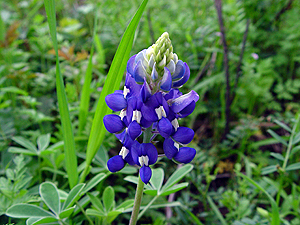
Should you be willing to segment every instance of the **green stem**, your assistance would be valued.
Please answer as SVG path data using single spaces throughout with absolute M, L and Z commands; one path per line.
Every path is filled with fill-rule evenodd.
M 94 224 L 90 217 L 87 215 L 82 207 L 78 202 L 77 200 L 76 204 L 79 208 L 88 221 L 90 225 L 94 225 Z
M 138 216 L 140 209 L 142 197 L 143 194 L 144 184 L 139 175 L 139 179 L 137 187 L 136 192 L 134 203 L 133 212 L 132 210 L 131 218 L 129 224 L 130 225 L 136 225 L 138 217 Z
M 142 213 L 139 213 L 138 218 L 139 220 L 142 216 L 154 202 L 159 196 L 160 195 L 156 195 L 147 205 L 141 212 Z
M 286 155 L 284 161 L 282 168 L 282 169 L 284 173 L 288 162 L 291 150 L 293 145 L 293 141 L 294 135 L 298 126 L 300 117 L 300 116 L 299 114 L 296 122 L 296 123 L 293 127 L 293 129 L 291 133 L 288 146 Z

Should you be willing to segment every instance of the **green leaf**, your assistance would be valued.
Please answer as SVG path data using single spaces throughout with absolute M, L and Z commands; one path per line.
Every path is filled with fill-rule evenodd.
M 268 129 L 267 132 L 279 142 L 286 146 L 288 146 L 287 142 L 280 136 L 272 130 L 270 129 Z
M 107 216 L 103 213 L 105 212 L 101 212 L 93 209 L 87 209 L 86 211 L 87 215 L 92 216 L 101 217 L 99 218 L 103 217 L 105 217 Z
M 208 202 L 215 214 L 218 218 L 220 221 L 222 225 L 227 225 L 227 223 L 221 213 L 218 208 L 213 201 L 210 196 L 207 195 L 207 198 Z
M 6 87 L 0 88 L 0 92 L 11 93 L 13 93 L 27 96 L 28 94 L 27 92 L 14 86 L 8 86 L 10 87 Z
M 157 190 L 144 190 L 144 193 L 151 196 L 156 196 L 158 192 Z
M 99 212 L 103 213 L 104 216 L 104 213 L 105 215 L 104 210 L 103 206 L 101 202 L 98 198 L 93 195 L 89 193 L 86 194 L 89 196 L 89 197 L 92 204 Z
M 264 175 L 266 175 L 274 172 L 277 171 L 277 166 L 275 165 L 272 165 L 265 167 L 261 170 L 261 174 Z
M 126 29 L 120 43 L 111 65 L 106 79 L 105 84 L 102 90 L 98 101 L 96 110 L 88 142 L 86 158 L 86 166 L 81 177 L 81 182 L 84 181 L 86 175 L 89 167 L 92 161 L 104 138 L 106 131 L 103 122 L 103 117 L 112 111 L 106 106 L 105 97 L 109 94 L 113 92 L 120 87 L 120 83 L 122 79 L 130 53 L 133 43 L 135 32 L 139 22 L 148 0 L 144 0 Z
M 287 131 L 291 133 L 292 132 L 291 128 L 290 128 L 285 124 L 281 122 L 280 121 L 275 119 L 274 122 Z
M 32 217 L 28 219 L 27 218 L 26 225 L 32 225 L 45 224 L 55 222 L 57 221 L 57 219 L 53 217 Z
M 272 218 L 271 225 L 280 225 L 280 220 L 279 211 L 278 207 L 276 203 L 270 194 L 263 188 L 250 178 L 239 172 L 236 172 L 238 176 L 240 176 L 247 180 L 250 183 L 256 187 L 264 193 L 268 198 L 271 204 L 272 210 Z
M 82 192 L 82 194 L 86 193 L 87 192 L 97 185 L 99 183 L 108 176 L 108 175 L 104 173 L 101 173 L 97 175 L 90 180 L 87 184 Z
M 76 206 L 74 206 L 69 208 L 68 208 L 64 210 L 61 212 L 60 211 L 59 218 L 62 219 L 69 217 L 73 212 Z
M 73 133 L 69 111 L 68 107 L 68 103 L 65 90 L 62 74 L 61 73 L 59 64 L 58 47 L 56 35 L 56 21 L 55 4 L 55 0 L 44 0 L 45 8 L 47 16 L 49 27 L 54 49 L 56 54 L 56 88 L 59 110 L 61 120 L 64 142 L 65 158 L 67 174 L 68 174 L 69 186 L 72 188 L 78 183 L 77 160 L 75 149 L 75 145 Z
M 125 180 L 132 183 L 137 184 L 138 184 L 138 177 L 132 176 L 128 176 L 123 179 Z
M 280 154 L 279 153 L 275 153 L 271 152 L 270 155 L 277 159 L 281 161 L 284 161 L 285 158 Z
M 163 192 L 168 189 L 172 186 L 178 182 L 187 174 L 193 169 L 193 165 L 189 164 L 187 164 L 177 169 L 168 180 L 166 183 L 162 188 L 161 192 Z
M 86 184 L 79 184 L 77 185 L 73 188 L 72 189 L 69 193 L 67 198 L 63 205 L 62 210 L 64 210 L 73 205 L 80 197 L 80 195 L 85 185 Z
M 58 191 L 56 187 L 53 183 L 47 182 L 45 182 L 40 185 L 39 192 L 42 199 L 49 208 L 50 209 L 58 216 L 60 212 L 60 206 L 59 195 Z
M 37 142 L 38 147 L 39 151 L 43 151 L 49 146 L 50 140 L 50 134 L 48 133 L 49 134 L 42 135 L 38 137 Z
M 17 137 L 12 137 L 12 140 L 16 142 L 24 147 L 29 150 L 33 152 L 36 152 L 37 154 L 37 149 L 35 145 L 31 142 L 24 138 L 20 136 L 15 136 Z
M 194 224 L 200 225 L 204 225 L 199 219 L 199 218 L 192 213 L 187 207 L 182 207 L 186 213 L 188 213 L 191 219 L 194 219 L 192 220 L 196 223 Z
M 134 202 L 134 199 L 129 199 L 131 200 L 127 200 L 123 202 L 117 207 L 116 206 L 116 210 L 120 210 L 123 209 L 124 210 L 128 208 L 133 206 Z
M 295 145 L 298 143 L 299 143 L 300 139 L 300 132 L 298 133 L 294 136 L 292 144 Z
M 162 168 L 157 168 L 159 169 L 153 169 L 152 172 L 152 176 L 150 180 L 150 182 L 156 191 L 157 190 L 159 192 L 163 183 L 164 176 L 164 172 Z
M 106 219 L 108 223 L 112 223 L 112 222 L 118 215 L 122 213 L 122 211 L 116 210 L 112 211 L 111 211 L 107 214 L 107 218 Z
M 10 147 L 8 150 L 8 152 L 13 153 L 23 154 L 27 155 L 36 156 L 39 154 L 37 152 L 27 149 L 16 147 Z
M 299 162 L 292 164 L 286 167 L 286 171 L 288 171 L 299 170 L 300 168 L 300 162 Z
M 20 203 L 21 204 L 16 204 L 7 209 L 6 214 L 7 216 L 15 218 L 21 218 L 38 217 L 54 217 L 54 215 L 47 211 L 37 206 L 28 204 Z
M 103 201 L 104 207 L 107 213 L 108 212 L 109 212 L 113 206 L 114 205 L 115 197 L 114 189 L 110 186 L 109 186 L 107 187 L 106 187 L 103 193 Z
M 183 189 L 184 188 L 188 186 L 188 182 L 183 182 L 185 183 L 181 183 L 173 186 L 163 191 L 160 195 L 163 196 L 169 195 Z

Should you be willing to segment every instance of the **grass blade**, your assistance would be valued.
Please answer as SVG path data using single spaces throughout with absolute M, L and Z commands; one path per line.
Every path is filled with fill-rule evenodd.
M 222 225 L 228 225 L 221 213 L 218 208 L 213 201 L 210 196 L 207 196 L 207 198 L 208 202 L 212 209 L 213 210 L 220 221 Z
M 109 71 L 102 91 L 98 102 L 95 114 L 92 125 L 91 132 L 89 137 L 87 150 L 86 157 L 86 165 L 85 169 L 82 174 L 80 181 L 83 182 L 88 172 L 88 169 L 92 160 L 94 157 L 102 142 L 106 131 L 103 122 L 103 117 L 112 111 L 106 106 L 105 99 L 106 96 L 111 93 L 115 90 L 119 88 L 126 66 L 126 64 L 129 58 L 131 49 L 132 48 L 135 31 L 139 22 L 148 0 L 144 0 L 137 11 L 124 33 L 116 53 L 113 60 Z
M 69 185 L 72 189 L 76 185 L 78 181 L 77 164 L 77 158 L 75 152 L 75 145 L 73 132 L 69 113 L 68 104 L 63 81 L 62 75 L 60 70 L 58 52 L 58 47 L 56 33 L 56 23 L 55 4 L 55 0 L 44 0 L 45 8 L 48 20 L 49 27 L 52 40 L 54 48 L 56 55 L 56 87 L 58 103 L 59 107 L 59 111 L 61 118 L 62 128 L 64 141 L 64 145 L 66 168 L 68 176 Z
M 86 125 L 87 117 L 89 108 L 90 98 L 90 87 L 92 79 L 92 66 L 93 68 L 92 60 L 94 52 L 95 43 L 96 42 L 94 40 L 91 49 L 87 68 L 86 71 L 84 82 L 81 94 L 79 110 L 79 120 L 78 135 L 80 135 L 83 130 L 85 125 Z M 94 27 L 93 36 L 93 41 L 94 39 L 95 40 L 96 34 L 97 22 L 98 18 L 96 12 L 95 17 Z

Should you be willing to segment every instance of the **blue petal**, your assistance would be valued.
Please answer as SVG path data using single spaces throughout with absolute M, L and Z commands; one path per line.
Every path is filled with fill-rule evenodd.
M 173 100 L 173 102 L 171 106 L 171 110 L 172 108 L 173 112 L 178 113 L 184 109 L 185 107 L 189 106 L 192 101 L 197 102 L 199 100 L 199 96 L 196 92 L 192 90 L 192 91 Z
M 140 123 L 141 126 L 145 128 L 147 128 L 151 126 L 153 122 L 147 120 L 142 116 Z
M 194 131 L 191 129 L 187 127 L 179 127 L 173 136 L 172 136 L 174 140 L 182 144 L 187 144 L 191 142 L 194 136 Z
M 194 111 L 196 105 L 195 101 L 192 101 L 191 103 L 182 110 L 179 112 L 181 118 L 187 117 L 189 115 Z
M 164 67 L 164 74 L 161 81 L 160 86 L 161 89 L 165 91 L 170 91 L 170 90 L 172 86 L 172 77 L 170 72 L 168 68 L 166 67 Z
M 191 162 L 194 158 L 196 154 L 196 150 L 194 148 L 186 147 L 182 147 L 178 150 L 180 151 L 175 155 L 174 159 L 179 162 L 182 163 L 187 163 Z
M 147 155 L 149 159 L 149 165 L 151 165 L 155 163 L 156 163 L 158 157 L 158 153 L 156 148 L 155 147 L 152 143 L 143 143 L 141 149 L 142 147 L 142 153 L 145 157 Z
M 176 147 L 175 146 L 175 142 L 170 138 L 166 138 L 163 144 L 163 149 L 165 154 L 168 159 L 172 159 L 178 152 L 178 148 Z
M 121 131 L 125 128 L 125 125 L 121 119 L 120 116 L 113 114 L 109 114 L 111 115 L 105 115 L 103 119 L 104 125 L 108 132 L 113 133 L 117 133 Z
M 182 60 L 178 60 L 178 61 L 176 65 L 175 71 L 172 76 L 172 79 L 175 80 L 182 78 L 185 73 L 185 69 L 186 69 L 184 62 Z
M 144 165 L 144 166 L 140 168 L 140 177 L 142 181 L 146 184 L 148 183 L 151 178 L 152 174 L 151 168 L 147 166 Z
M 146 78 L 146 75 L 147 73 L 141 61 L 138 61 L 137 64 L 134 69 L 134 78 L 137 83 L 142 83 L 144 82 L 144 78 Z
M 158 73 L 156 69 L 156 62 L 155 62 L 152 68 L 151 77 L 152 80 L 154 81 L 158 79 Z
M 167 101 L 171 99 L 175 99 L 181 96 L 183 94 L 177 89 L 171 89 L 168 93 L 164 95 L 165 100 Z
M 130 124 L 132 120 L 133 112 L 135 109 L 136 111 L 137 99 L 134 95 L 133 97 L 130 97 L 127 101 L 127 105 L 128 105 L 126 113 L 127 120 L 128 124 Z
M 109 159 L 107 163 L 107 166 L 110 172 L 116 172 L 124 168 L 125 164 L 124 160 L 123 160 L 121 155 L 116 155 L 118 156 L 115 156 Z
M 190 70 L 187 64 L 185 63 L 184 62 L 185 68 L 185 72 L 183 76 L 180 80 L 173 82 L 173 83 L 172 87 L 176 87 L 177 88 L 181 86 L 187 82 L 190 76 Z
M 171 123 L 167 118 L 163 117 L 158 123 L 158 127 L 157 125 L 158 130 L 162 137 L 167 138 L 170 136 L 173 130 L 173 127 Z
M 121 93 L 112 93 L 114 94 L 110 94 L 105 97 L 106 105 L 107 103 L 108 107 L 114 111 L 120 111 L 125 108 L 127 107 L 127 102 L 124 98 L 123 94 Z
M 159 104 L 159 106 L 163 106 L 163 107 L 165 111 L 166 115 L 168 115 L 169 111 L 169 106 L 167 102 L 163 96 L 161 92 L 157 92 L 155 95 L 157 100 Z
M 136 165 L 140 166 L 139 160 L 138 159 L 140 155 L 141 157 L 141 145 L 138 141 L 134 141 L 134 142 L 131 147 L 130 152 L 133 160 Z
M 130 165 L 133 166 L 136 164 L 133 159 L 132 157 L 131 150 L 128 155 L 127 153 L 127 155 L 124 160 Z
M 132 140 L 134 140 L 141 135 L 141 126 L 137 123 L 138 122 L 134 120 L 134 121 L 131 122 L 128 127 L 128 133 Z
M 143 104 L 141 108 L 142 116 L 148 121 L 152 122 L 156 122 L 158 119 L 158 117 L 155 111 L 156 108 L 159 107 L 159 104 L 157 100 L 155 95 L 152 95 L 145 104 Z
M 142 102 L 146 102 L 151 95 L 151 91 L 150 87 L 146 81 L 147 80 L 145 80 L 140 92 L 140 97 L 141 95 Z
M 141 87 L 141 85 L 137 84 L 134 78 L 127 73 L 126 76 L 125 82 L 125 86 L 129 91 L 127 95 L 126 94 L 126 98 L 128 98 L 132 96 L 137 96 L 139 94 Z
M 127 63 L 127 67 L 126 68 L 128 73 L 133 77 L 134 73 L 135 60 L 136 56 L 137 55 L 133 55 L 132 58 L 131 56 Z
M 145 56 L 146 52 L 147 49 L 144 49 L 141 51 L 136 55 L 135 62 L 138 63 L 138 61 L 144 61 L 145 60 Z

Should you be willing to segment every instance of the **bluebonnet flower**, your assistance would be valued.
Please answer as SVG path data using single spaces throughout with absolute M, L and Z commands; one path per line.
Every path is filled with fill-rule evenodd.
M 129 60 L 127 64 L 126 78 L 123 91 L 117 91 L 105 97 L 106 102 L 109 108 L 115 111 L 120 111 L 119 115 L 113 114 L 105 116 L 103 120 L 105 127 L 110 133 L 114 133 L 123 145 L 120 151 L 119 155 L 113 157 L 107 162 L 108 169 L 112 172 L 116 172 L 122 169 L 126 164 L 135 165 L 140 167 L 140 176 L 143 182 L 147 184 L 150 179 L 152 174 L 150 166 L 156 163 L 158 156 L 157 151 L 153 143 L 138 143 L 138 137 L 147 129 L 151 129 L 152 135 L 150 142 L 159 134 L 164 138 L 163 148 L 165 157 L 181 163 L 188 163 L 192 161 L 196 153 L 195 149 L 185 146 L 191 142 L 194 136 L 194 131 L 187 127 L 179 126 L 178 120 L 191 114 L 195 108 L 196 102 L 200 99 L 195 90 L 183 95 L 178 89 L 187 82 L 190 76 L 190 71 L 188 65 L 184 62 L 178 59 L 178 56 L 174 53 L 168 33 L 164 33 L 155 44 L 133 56 Z

